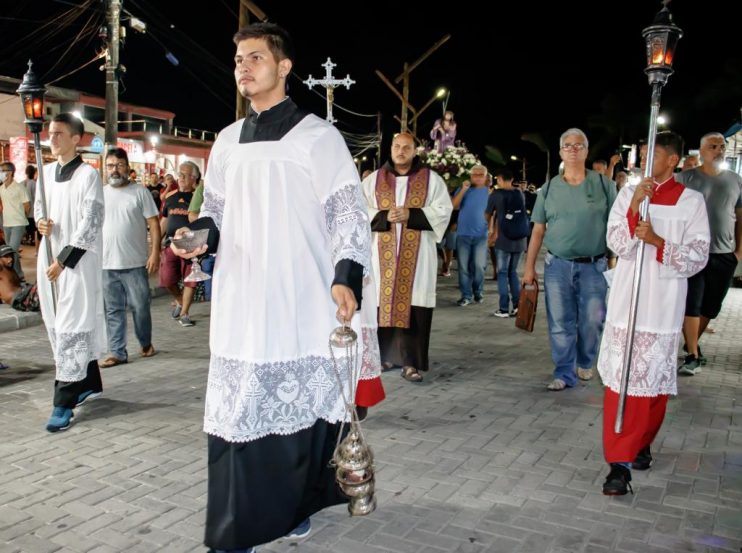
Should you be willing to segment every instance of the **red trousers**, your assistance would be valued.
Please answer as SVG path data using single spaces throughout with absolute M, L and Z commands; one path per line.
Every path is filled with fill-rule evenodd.
M 629 463 L 634 461 L 639 451 L 652 443 L 660 428 L 664 419 L 668 398 L 667 394 L 654 397 L 636 397 L 627 395 L 625 405 L 622 432 L 618 435 L 614 431 L 619 395 L 606 386 L 604 398 L 603 437 L 604 456 L 608 463 Z

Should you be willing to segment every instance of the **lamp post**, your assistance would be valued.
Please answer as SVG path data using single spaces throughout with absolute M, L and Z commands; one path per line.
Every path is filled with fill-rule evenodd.
M 43 128 L 44 120 L 44 96 L 47 88 L 40 83 L 32 67 L 32 60 L 28 61 L 28 70 L 25 74 L 22 82 L 17 91 L 21 98 L 25 117 L 25 123 L 29 130 L 33 134 L 35 155 L 38 168 L 37 189 L 40 198 L 42 219 L 47 219 L 47 206 L 45 194 L 43 162 L 40 140 L 40 134 Z M 50 238 L 47 235 L 44 239 L 47 262 L 49 266 L 53 263 L 53 257 Z M 53 305 L 56 313 L 57 297 L 56 282 L 52 282 L 51 286 Z
M 673 23 L 672 16 L 667 7 L 669 0 L 663 0 L 663 7 L 657 14 L 652 24 L 641 32 L 646 44 L 647 64 L 645 71 L 652 89 L 650 117 L 647 144 L 647 157 L 644 177 L 651 177 L 662 87 L 666 84 L 673 71 L 672 65 L 674 61 L 677 44 L 682 35 L 682 30 Z M 633 350 L 633 346 L 645 244 L 643 241 L 639 241 L 637 251 L 630 306 L 624 360 L 621 373 L 619 398 L 614 430 L 619 435 L 622 431 L 625 405 Z M 647 221 L 650 198 L 645 197 L 640 207 L 640 220 Z
M 515 155 L 511 155 L 510 158 L 513 161 L 521 161 L 522 167 L 521 171 L 522 173 L 522 179 L 523 181 L 527 181 L 526 170 L 526 158 L 524 157 L 519 157 Z

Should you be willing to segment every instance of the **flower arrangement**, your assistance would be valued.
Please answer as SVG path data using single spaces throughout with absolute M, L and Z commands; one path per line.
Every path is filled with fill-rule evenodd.
M 471 169 L 475 166 L 481 163 L 479 159 L 467 149 L 465 145 L 459 142 L 456 146 L 451 146 L 445 149 L 442 153 L 433 148 L 428 148 L 424 146 L 418 147 L 417 153 L 422 163 L 428 166 L 442 177 L 447 184 L 449 188 L 457 188 L 465 180 L 470 176 Z

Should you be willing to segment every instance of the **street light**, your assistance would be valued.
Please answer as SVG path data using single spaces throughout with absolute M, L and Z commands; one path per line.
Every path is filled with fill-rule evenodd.
M 420 115 L 434 102 L 451 93 L 444 87 L 440 87 L 430 99 L 424 104 L 422 108 L 417 111 L 411 119 L 410 122 L 413 127 L 413 134 L 416 136 L 417 121 Z
M 682 30 L 673 23 L 672 16 L 667 7 L 668 0 L 663 0 L 663 7 L 657 14 L 652 24 L 641 32 L 646 44 L 647 64 L 645 71 L 652 89 L 650 118 L 647 145 L 647 157 L 644 176 L 651 178 L 659 112 L 661 91 L 674 71 L 672 67 L 674 61 L 677 44 L 682 35 Z M 620 434 L 622 430 L 625 405 L 632 354 L 643 262 L 645 242 L 640 240 L 637 249 L 628 324 L 624 358 L 620 382 L 620 391 L 614 428 L 615 434 Z M 645 196 L 640 208 L 640 219 L 645 222 L 648 218 L 649 198 Z
M 667 117 L 664 115 L 658 115 L 657 120 L 657 124 L 662 126 L 666 126 L 669 121 Z
M 521 161 L 522 163 L 522 179 L 523 181 L 527 181 L 526 172 L 526 158 L 524 157 L 519 157 L 515 155 L 511 155 L 509 160 L 516 161 Z
M 42 219 L 47 219 L 47 206 L 45 194 L 43 163 L 40 140 L 40 134 L 43 129 L 44 121 L 44 96 L 47 88 L 40 83 L 32 67 L 32 60 L 28 61 L 28 70 L 25 74 L 22 82 L 17 91 L 21 98 L 25 117 L 25 123 L 34 138 L 34 148 L 37 166 L 37 189 L 40 197 Z M 53 259 L 50 238 L 44 237 L 45 248 L 48 266 L 52 265 Z M 56 313 L 57 295 L 56 282 L 52 282 L 51 286 L 53 307 Z

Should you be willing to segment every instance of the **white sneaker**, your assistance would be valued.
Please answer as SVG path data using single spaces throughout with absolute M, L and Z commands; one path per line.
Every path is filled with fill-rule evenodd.
M 591 380 L 593 377 L 593 369 L 591 368 L 577 368 L 577 375 L 580 380 L 587 381 Z
M 566 384 L 563 380 L 556 378 L 547 386 L 547 390 L 554 391 L 559 391 L 563 390 L 566 386 Z

